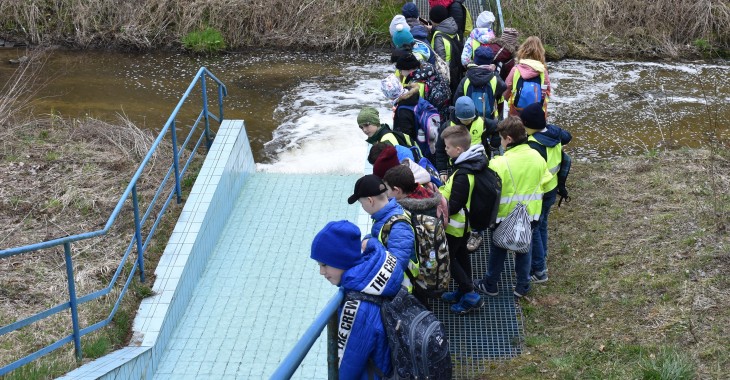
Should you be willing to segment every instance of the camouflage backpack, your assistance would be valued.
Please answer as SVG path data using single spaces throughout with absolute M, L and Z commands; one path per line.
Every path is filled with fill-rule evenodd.
M 415 239 L 416 255 L 410 259 L 414 262 L 417 257 L 418 267 L 418 275 L 416 279 L 408 270 L 406 273 L 412 282 L 421 289 L 430 297 L 434 297 L 447 290 L 451 278 L 450 274 L 449 253 L 444 224 L 442 219 L 423 214 L 411 215 L 407 210 L 403 214 L 395 215 L 385 222 L 380 233 L 380 241 L 386 246 L 390 231 L 394 223 L 403 221 L 410 224 L 414 232 Z

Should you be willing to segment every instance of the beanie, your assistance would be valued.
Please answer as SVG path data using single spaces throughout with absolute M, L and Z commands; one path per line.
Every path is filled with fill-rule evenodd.
M 404 89 L 399 79 L 393 74 L 389 74 L 386 78 L 381 81 L 381 90 L 387 99 L 394 101 L 409 90 Z
M 520 114 L 520 118 L 526 128 L 532 129 L 540 131 L 547 127 L 545 116 L 541 103 L 532 103 L 523 109 Z
M 477 65 L 488 65 L 493 63 L 494 55 L 492 49 L 487 46 L 479 46 L 474 52 L 474 63 Z
M 312 243 L 310 257 L 315 260 L 326 265 L 343 270 L 347 270 L 363 262 L 363 258 L 361 252 L 361 233 L 358 227 L 354 224 L 346 220 L 330 222 L 316 235 Z
M 428 0 L 429 6 L 430 7 L 432 8 L 440 5 L 446 7 L 450 6 L 453 2 L 453 0 Z
M 429 17 L 432 22 L 440 23 L 442 22 L 449 17 L 449 13 L 446 7 L 442 6 L 443 5 L 439 5 L 432 8 L 431 9 L 429 13 Z
M 470 96 L 462 96 L 457 99 L 455 106 L 455 114 L 456 118 L 461 119 L 470 119 L 476 117 L 476 111 L 474 103 Z
M 408 53 L 398 58 L 396 65 L 397 70 L 411 70 L 419 68 L 421 64 L 419 60 L 412 53 Z
M 398 158 L 396 148 L 392 146 L 388 146 L 383 150 L 375 161 L 373 165 L 373 174 L 377 176 L 382 179 L 387 171 L 391 168 L 401 164 Z
M 508 47 L 516 47 L 518 44 L 518 34 L 519 34 L 517 30 L 513 28 L 504 28 L 504 30 L 501 36 L 501 38 L 505 43 L 509 45 Z
M 410 45 L 413 43 L 414 39 L 413 35 L 411 34 L 410 29 L 406 29 L 402 24 L 398 24 L 395 29 L 396 29 L 395 33 L 392 36 L 392 41 L 396 48 L 400 48 L 406 45 Z
M 396 15 L 392 20 L 389 27 L 389 32 L 392 37 L 395 34 L 397 25 L 403 25 L 403 28 L 410 31 L 410 27 L 407 22 L 404 16 L 402 15 Z
M 406 18 L 415 18 L 419 17 L 419 11 L 415 3 L 410 2 L 406 2 L 403 6 L 401 10 L 402 15 Z
M 380 126 L 379 112 L 375 108 L 366 106 L 361 109 L 357 117 L 357 122 L 359 126 L 367 124 L 371 125 Z
M 493 24 L 495 20 L 495 17 L 493 13 L 489 11 L 482 11 L 484 12 L 480 13 L 477 19 L 476 23 L 476 27 L 479 28 L 489 28 L 491 29 Z

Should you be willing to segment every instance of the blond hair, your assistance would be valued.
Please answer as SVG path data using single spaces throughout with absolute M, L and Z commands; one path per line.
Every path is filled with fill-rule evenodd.
M 441 134 L 441 136 L 444 141 L 448 141 L 455 147 L 460 147 L 464 151 L 468 150 L 471 145 L 471 136 L 469 132 L 465 126 L 461 125 L 454 125 L 446 128 L 444 130 Z
M 518 49 L 517 53 L 517 57 L 519 60 L 524 59 L 530 59 L 534 60 L 539 61 L 545 65 L 545 50 L 543 45 L 539 37 L 535 36 L 530 36 L 522 43 Z

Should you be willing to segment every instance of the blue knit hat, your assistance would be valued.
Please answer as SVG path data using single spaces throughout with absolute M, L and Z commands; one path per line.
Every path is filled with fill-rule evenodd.
M 392 38 L 393 43 L 396 48 L 400 48 L 405 45 L 409 45 L 413 43 L 414 39 L 413 35 L 411 34 L 410 29 L 406 29 L 402 24 L 397 24 L 395 30 L 396 30 Z
M 361 252 L 361 233 L 358 227 L 354 224 L 346 220 L 329 222 L 315 237 L 312 244 L 310 257 L 315 260 L 326 265 L 343 270 L 347 270 L 363 262 L 363 258 Z
M 401 14 L 406 18 L 415 18 L 419 17 L 419 11 L 415 3 L 410 2 L 406 2 L 403 6 L 401 10 Z
M 455 106 L 455 114 L 456 118 L 461 119 L 470 119 L 476 117 L 476 111 L 474 103 L 470 96 L 462 96 L 457 99 Z
M 479 46 L 474 52 L 474 63 L 477 65 L 488 65 L 493 63 L 494 55 L 492 49 L 486 46 Z

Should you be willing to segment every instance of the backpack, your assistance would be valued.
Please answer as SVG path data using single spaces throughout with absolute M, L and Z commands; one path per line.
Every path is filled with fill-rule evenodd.
M 519 202 L 515 207 L 499 225 L 494 231 L 493 237 L 493 241 L 496 246 L 519 253 L 529 253 L 532 235 L 529 215 L 525 203 Z
M 457 172 L 474 175 L 474 186 L 471 197 L 470 209 L 466 210 L 467 220 L 472 229 L 478 231 L 482 231 L 488 228 L 494 228 L 501 198 L 501 190 L 502 184 L 499 175 L 488 167 L 480 171 L 474 171 L 466 169 L 457 169 Z
M 434 52 L 435 60 L 434 66 L 436 71 L 441 77 L 441 79 L 447 83 L 450 83 L 450 72 L 448 63 L 444 59 Z
M 413 143 L 410 137 L 399 131 L 390 131 L 395 137 L 399 145 L 406 147 L 411 150 L 412 153 L 416 162 L 422 158 L 422 154 L 420 149 L 418 145 Z
M 492 87 L 492 80 L 496 81 L 496 77 L 493 76 L 491 80 L 486 85 L 479 87 L 472 85 L 471 88 L 472 90 L 470 96 L 476 106 L 477 116 L 493 119 L 495 119 L 495 103 L 494 93 Z M 468 89 L 471 82 L 469 78 L 467 77 L 464 82 L 463 89 L 464 94 L 469 94 Z
M 445 327 L 432 312 L 427 309 L 403 287 L 394 298 L 377 296 L 354 291 L 347 291 L 345 299 L 370 302 L 380 306 L 381 319 L 385 330 L 391 354 L 393 373 L 385 375 L 371 361 L 369 368 L 374 370 L 382 378 L 407 379 L 423 379 L 446 380 L 452 378 L 452 365 L 448 340 Z
M 417 82 L 423 86 L 423 98 L 433 105 L 438 111 L 443 120 L 450 103 L 452 94 L 449 86 L 448 75 L 448 64 L 439 56 L 434 54 L 437 58 L 437 65 L 423 64 L 421 69 L 415 71 L 411 80 Z M 447 76 L 442 74 L 438 66 L 440 63 Z
M 417 139 L 416 141 L 424 157 L 430 157 L 435 151 L 435 144 L 438 137 L 438 130 L 441 121 L 439 112 L 434 106 L 425 99 L 419 98 L 418 104 L 414 106 L 410 105 L 399 105 L 399 107 L 408 109 L 414 112 L 418 124 Z M 415 161 L 419 162 L 420 158 Z
M 445 227 L 441 219 L 423 214 L 412 215 L 407 210 L 403 214 L 393 215 L 384 224 L 380 233 L 381 244 L 386 245 L 390 230 L 394 224 L 401 221 L 409 224 L 414 232 L 416 254 L 410 260 L 417 259 L 418 263 L 418 277 L 414 277 L 410 271 L 405 272 L 413 284 L 421 289 L 430 297 L 434 297 L 447 290 L 451 279 L 450 270 L 449 252 L 446 238 Z
M 442 181 L 440 179 L 439 174 L 437 169 L 429 159 L 425 157 L 418 161 L 418 165 L 425 169 L 429 173 L 430 179 L 430 183 L 433 183 L 437 188 L 443 185 Z
M 512 105 L 517 111 L 521 111 L 525 107 L 534 103 L 544 103 L 544 98 L 542 92 L 542 86 L 544 82 L 544 75 L 542 72 L 539 76 L 529 79 L 525 79 L 519 74 L 519 70 L 515 70 L 515 74 L 518 78 L 515 83 L 514 100 Z

